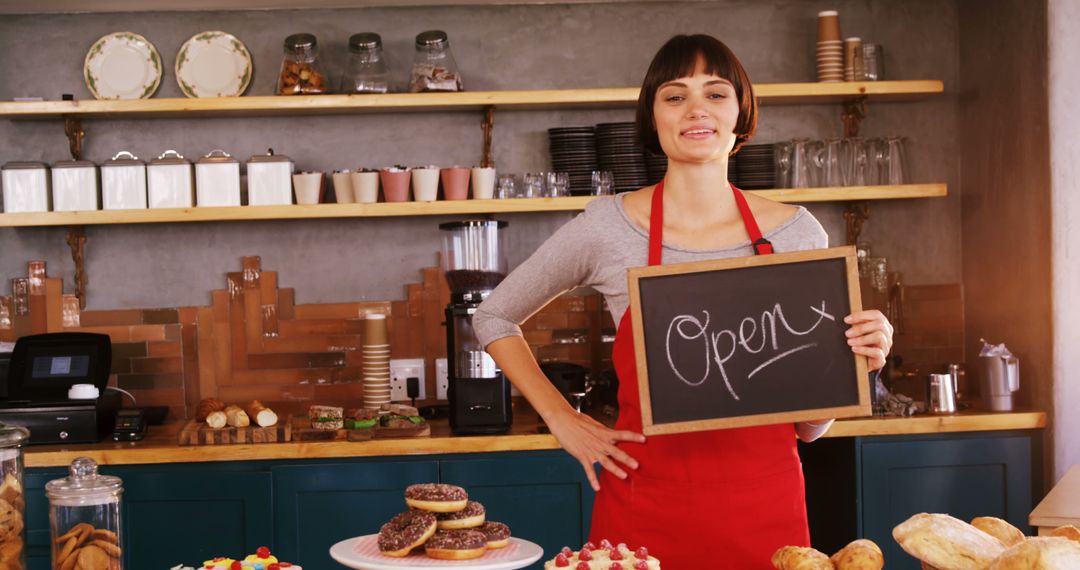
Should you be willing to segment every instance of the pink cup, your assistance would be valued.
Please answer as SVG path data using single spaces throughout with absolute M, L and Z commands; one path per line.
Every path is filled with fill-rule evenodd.
M 380 179 L 384 195 L 386 202 L 404 202 L 409 201 L 409 186 L 411 177 L 411 173 L 407 170 L 400 170 L 382 169 L 380 172 Z
M 471 174 L 470 169 L 462 167 L 456 167 L 442 168 L 440 174 L 444 192 L 444 196 L 446 200 L 463 200 L 468 198 L 469 179 Z

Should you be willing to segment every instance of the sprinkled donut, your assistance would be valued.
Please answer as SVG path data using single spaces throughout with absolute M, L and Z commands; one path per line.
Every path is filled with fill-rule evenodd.
M 455 560 L 462 560 L 478 558 L 485 553 L 487 540 L 484 534 L 475 530 L 461 529 L 459 530 L 445 530 L 437 531 L 424 545 L 427 556 L 438 559 Z
M 439 530 L 449 530 L 478 527 L 484 523 L 486 514 L 486 509 L 481 503 L 469 500 L 465 508 L 459 511 L 446 513 L 442 512 L 436 513 L 437 524 Z
M 394 557 L 403 557 L 409 554 L 411 550 L 425 543 L 436 531 L 436 520 L 433 514 L 423 511 L 406 511 L 396 516 L 381 527 L 377 540 L 378 546 L 382 554 Z
M 509 527 L 504 523 L 492 521 L 487 521 L 477 529 L 485 535 L 487 549 L 498 549 L 508 546 L 511 533 Z
M 466 508 L 468 501 L 467 492 L 462 487 L 446 484 L 429 483 L 409 485 L 405 492 L 406 503 L 413 508 L 433 512 L 444 513 L 460 511 Z

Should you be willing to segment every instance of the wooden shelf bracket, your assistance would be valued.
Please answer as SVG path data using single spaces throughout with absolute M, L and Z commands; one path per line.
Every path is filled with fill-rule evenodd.
M 844 137 L 858 137 L 861 128 L 861 124 L 867 115 L 866 103 L 867 97 L 863 95 L 843 102 L 842 120 L 844 127 Z
M 483 141 L 483 153 L 480 167 L 495 167 L 493 159 L 492 150 L 495 106 L 489 105 L 484 107 L 484 116 L 481 125 L 484 134 Z
M 846 223 L 846 239 L 848 245 L 856 245 L 865 223 L 869 218 L 869 201 L 858 201 L 849 203 L 845 208 L 843 215 Z
M 75 264 L 75 272 L 74 281 L 76 290 L 75 293 L 79 302 L 80 309 L 86 309 L 86 290 L 88 281 L 88 277 L 85 270 L 85 248 L 87 239 L 84 226 L 70 226 L 66 236 L 66 241 L 71 250 L 72 258 Z
M 64 119 L 65 133 L 69 141 L 69 149 L 73 160 L 80 160 L 82 153 L 82 146 L 86 133 L 82 127 L 80 118 L 67 116 Z

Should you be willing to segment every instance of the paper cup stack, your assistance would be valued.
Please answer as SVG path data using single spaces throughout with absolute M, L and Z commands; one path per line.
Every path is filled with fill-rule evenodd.
M 818 82 L 840 82 L 844 80 L 844 61 L 843 42 L 841 38 L 838 11 L 831 10 L 818 13 L 818 39 L 816 53 Z
M 858 81 L 863 79 L 865 75 L 863 61 L 863 55 L 862 42 L 861 38 L 855 37 L 845 38 L 843 45 L 844 63 L 844 81 Z
M 382 314 L 368 314 L 364 320 L 365 339 L 362 348 L 363 364 L 362 362 L 364 407 L 377 407 L 391 402 L 390 389 L 390 346 L 388 338 L 386 315 Z

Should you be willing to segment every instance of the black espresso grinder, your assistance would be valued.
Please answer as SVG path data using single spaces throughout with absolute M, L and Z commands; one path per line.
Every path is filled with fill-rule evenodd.
M 481 344 L 472 326 L 472 317 L 479 305 L 506 276 L 507 270 L 504 241 L 507 222 L 491 220 L 465 220 L 439 224 L 442 231 L 442 265 L 451 293 L 451 302 L 446 308 L 449 416 L 452 433 L 460 435 L 477 434 L 503 434 L 509 431 L 512 423 L 511 384 Z

